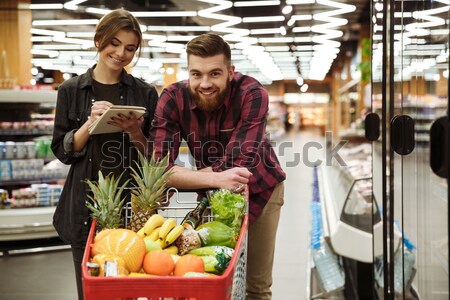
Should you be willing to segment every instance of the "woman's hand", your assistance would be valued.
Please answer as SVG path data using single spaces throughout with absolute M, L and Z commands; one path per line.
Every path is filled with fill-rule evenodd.
M 132 112 L 131 112 L 127 115 L 120 113 L 113 117 L 112 116 L 111 120 L 107 123 L 112 125 L 117 126 L 123 129 L 123 131 L 131 135 L 132 134 L 136 133 L 137 131 L 141 131 L 141 124 L 143 123 L 144 119 L 143 117 L 137 118 L 137 116 Z
M 91 113 L 89 119 L 90 124 L 91 124 L 106 111 L 110 107 L 114 105 L 110 102 L 106 101 L 95 101 L 92 105 L 91 109 Z

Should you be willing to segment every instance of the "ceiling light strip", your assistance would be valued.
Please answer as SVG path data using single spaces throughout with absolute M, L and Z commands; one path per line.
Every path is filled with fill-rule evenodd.
M 211 26 L 157 26 L 149 25 L 151 26 L 147 26 L 147 31 L 161 31 L 168 32 L 172 31 L 191 32 L 199 31 L 202 32 L 207 32 L 211 30 Z
M 281 22 L 285 21 L 285 17 L 283 16 L 261 16 L 259 17 L 246 17 L 242 18 L 242 22 L 245 23 L 250 23 L 269 22 Z
M 52 10 L 63 9 L 64 5 L 60 3 L 58 4 L 53 4 L 50 3 L 46 4 L 32 4 L 24 5 L 27 7 L 20 6 L 21 8 L 25 8 L 33 10 Z
M 257 7 L 266 6 L 278 6 L 282 3 L 278 0 L 269 0 L 265 1 L 261 0 L 262 1 L 238 1 L 233 4 L 235 8 L 236 7 L 254 7 L 259 6 Z
M 257 42 L 257 38 L 249 38 L 248 36 L 250 32 L 249 30 L 234 28 L 229 27 L 242 23 L 242 19 L 238 17 L 234 17 L 226 15 L 217 14 L 217 12 L 231 8 L 233 4 L 231 1 L 213 0 L 198 0 L 200 1 L 217 5 L 212 7 L 198 11 L 198 15 L 204 17 L 223 21 L 225 21 L 219 24 L 211 26 L 212 31 L 225 32 L 230 33 L 224 36 L 224 39 L 240 42 L 234 45 L 235 46 L 252 54 L 247 57 L 252 61 L 252 63 L 259 68 L 263 75 L 273 80 L 279 80 L 283 79 L 283 76 L 271 57 L 269 53 L 260 50 L 260 47 L 252 46 Z
M 65 37 L 66 35 L 66 33 L 62 31 L 50 30 L 43 29 L 31 28 L 30 31 L 31 34 L 42 35 L 54 36 L 58 36 Z
M 331 29 L 344 25 L 348 22 L 346 19 L 336 17 L 336 16 L 352 12 L 356 10 L 356 6 L 329 0 L 317 0 L 317 3 L 325 6 L 331 7 L 336 9 L 330 11 L 318 13 L 312 16 L 314 20 L 326 22 L 323 24 L 311 26 L 311 31 L 322 35 L 312 37 L 312 41 L 318 44 L 314 46 L 314 54 L 311 63 L 311 71 L 309 74 L 309 79 L 319 80 L 323 80 L 330 68 L 332 63 L 337 55 L 335 53 L 339 52 L 340 43 L 331 39 L 340 37 L 343 35 L 342 31 Z
M 311 4 L 315 4 L 317 2 L 314 0 L 286 0 L 286 4 L 291 5 Z
M 65 20 L 38 20 L 32 21 L 32 26 L 54 26 L 73 25 L 77 25 L 75 26 L 84 25 L 97 25 L 99 21 L 98 19 L 77 19 L 79 20 L 73 19 L 67 19 Z
M 145 11 L 143 12 L 132 12 L 132 14 L 136 17 L 196 17 L 198 12 L 194 11 Z
M 112 11 L 108 9 L 97 8 L 93 7 L 87 7 L 85 10 L 85 12 L 94 14 L 105 15 L 107 14 Z
M 280 28 L 264 28 L 260 29 L 251 29 L 250 32 L 251 35 L 256 35 L 273 34 L 280 34 L 282 33 L 282 29 Z
M 66 32 L 66 36 L 72 38 L 94 38 L 95 34 L 95 32 L 93 31 L 91 32 Z
M 307 33 L 311 32 L 311 27 L 309 26 L 304 26 L 302 27 L 296 27 L 292 28 L 292 32 L 295 33 Z
M 78 4 L 80 4 L 85 2 L 88 0 L 71 0 L 73 1 L 69 1 L 64 4 L 64 8 L 66 9 L 73 10 L 77 10 L 78 8 Z

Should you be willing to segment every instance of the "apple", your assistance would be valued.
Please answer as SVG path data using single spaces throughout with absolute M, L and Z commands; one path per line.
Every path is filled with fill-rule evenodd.
M 159 244 L 151 239 L 150 238 L 149 236 L 148 236 L 144 238 L 144 240 L 146 247 L 146 252 L 149 252 L 155 250 L 162 250 L 162 249 Z

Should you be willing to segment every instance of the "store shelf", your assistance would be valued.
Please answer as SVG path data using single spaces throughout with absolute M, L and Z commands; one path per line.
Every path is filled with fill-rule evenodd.
M 0 103 L 27 103 L 44 104 L 48 104 L 55 105 L 56 103 L 57 91 L 39 91 L 17 90 L 0 90 Z
M 45 137 L 52 134 L 51 127 L 53 114 L 48 112 L 55 107 L 57 91 L 0 90 L 0 132 L 2 139 L 11 142 L 12 151 L 4 146 L 5 151 L 0 157 L 1 174 L 0 189 L 6 190 L 9 199 L 15 198 L 9 201 L 2 200 L 3 207 L 0 211 L 0 241 L 22 241 L 58 237 L 52 223 L 55 206 L 37 206 L 57 203 L 58 194 L 44 195 L 43 188 L 39 186 L 36 191 L 29 188 L 34 184 L 55 183 L 62 181 L 69 170 L 58 168 L 49 160 L 54 157 L 49 153 L 49 137 Z M 35 147 L 24 147 L 23 141 L 35 142 Z M 39 137 L 44 137 L 44 142 Z
M 0 210 L 0 241 L 10 241 L 45 238 L 52 237 L 57 237 L 57 234 L 52 224 L 53 215 L 56 207 L 38 207 L 36 208 L 31 208 L 9 209 Z

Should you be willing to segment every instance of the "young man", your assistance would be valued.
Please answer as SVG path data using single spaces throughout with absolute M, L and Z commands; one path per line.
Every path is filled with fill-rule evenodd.
M 249 188 L 249 226 L 247 268 L 247 299 L 271 299 L 272 271 L 276 233 L 281 207 L 284 201 L 284 186 L 285 174 L 281 168 L 265 132 L 268 112 L 268 94 L 262 85 L 253 78 L 234 71 L 234 67 L 231 62 L 231 51 L 229 46 L 220 36 L 212 34 L 203 34 L 190 41 L 187 45 L 189 80 L 172 84 L 163 91 L 157 105 L 150 136 L 157 157 L 162 157 L 170 151 L 174 174 L 169 179 L 169 186 L 188 189 L 217 188 L 228 189 L 239 192 L 247 183 Z M 186 142 L 195 160 L 196 170 L 174 165 L 183 138 Z

